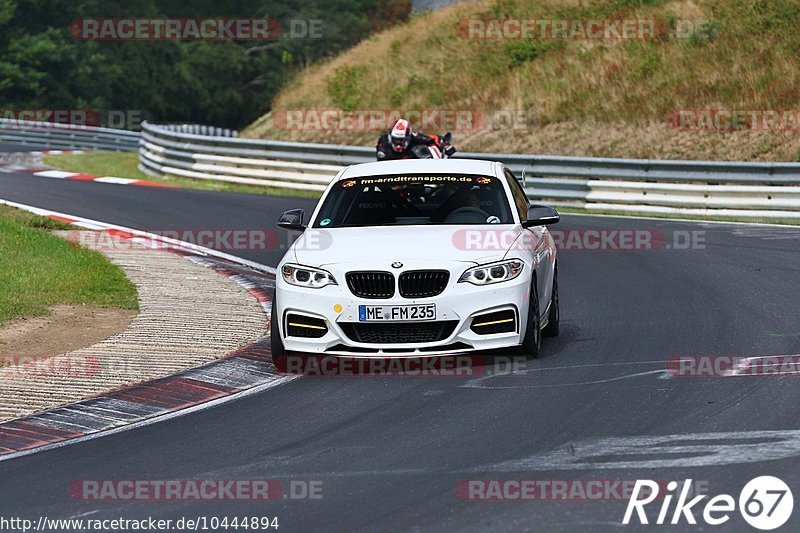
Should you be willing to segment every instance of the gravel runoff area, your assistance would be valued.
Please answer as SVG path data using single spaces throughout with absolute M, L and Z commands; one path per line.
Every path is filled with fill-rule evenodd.
M 19 364 L 0 368 L 0 422 L 81 400 L 124 386 L 169 375 L 210 362 L 261 338 L 268 329 L 267 317 L 261 305 L 239 285 L 211 269 L 196 264 L 177 254 L 162 250 L 147 248 L 127 240 L 113 240 L 120 246 L 108 246 L 108 239 L 104 238 L 102 252 L 121 267 L 138 289 L 140 311 L 127 330 L 95 345 L 52 358 L 32 359 L 21 358 Z M 90 237 L 94 232 L 58 232 L 83 243 L 99 240 Z

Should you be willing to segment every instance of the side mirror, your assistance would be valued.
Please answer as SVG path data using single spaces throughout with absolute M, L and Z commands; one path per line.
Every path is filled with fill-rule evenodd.
M 556 209 L 548 206 L 535 204 L 531 204 L 528 209 L 527 220 L 522 223 L 522 226 L 528 228 L 528 227 L 557 224 L 560 220 L 560 216 Z
M 307 227 L 303 224 L 304 212 L 302 209 L 294 209 L 296 210 L 285 211 L 278 220 L 277 226 L 283 229 L 303 232 Z
M 457 152 L 456 148 L 452 144 L 452 133 L 448 132 L 441 140 L 444 147 L 444 153 L 447 157 L 451 157 Z

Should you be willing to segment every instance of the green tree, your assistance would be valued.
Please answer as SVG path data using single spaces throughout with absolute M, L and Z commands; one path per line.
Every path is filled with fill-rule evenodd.
M 146 111 L 153 120 L 200 122 L 229 127 L 243 127 L 268 110 L 270 100 L 292 73 L 310 63 L 335 54 L 353 45 L 370 34 L 410 16 L 410 1 L 392 2 L 385 0 L 221 0 L 144 0 L 134 3 L 108 0 L 0 0 L 0 109 L 125 109 Z M 283 28 L 289 28 L 291 20 L 323 20 L 322 38 L 293 39 L 286 35 L 271 41 L 97 41 L 77 40 L 69 31 L 70 22 L 84 18 L 152 18 L 269 18 L 279 20 Z

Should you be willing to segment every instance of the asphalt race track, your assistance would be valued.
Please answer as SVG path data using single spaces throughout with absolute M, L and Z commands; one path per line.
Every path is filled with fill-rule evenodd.
M 685 377 L 666 374 L 667 360 L 677 356 L 762 356 L 800 353 L 800 229 L 595 217 L 565 216 L 557 229 L 579 236 L 581 230 L 636 230 L 664 236 L 660 249 L 631 251 L 566 249 L 559 252 L 562 335 L 544 342 L 542 357 L 509 374 L 463 377 L 305 377 L 257 395 L 145 427 L 0 463 L 0 507 L 22 517 L 163 518 L 226 516 L 278 516 L 282 530 L 472 530 L 593 531 L 619 529 L 627 501 L 536 501 L 514 502 L 462 501 L 454 491 L 459 481 L 481 479 L 573 480 L 694 480 L 703 483 L 711 495 L 725 493 L 735 496 L 752 477 L 775 474 L 796 490 L 800 485 L 800 377 Z M 297 207 L 312 209 L 312 200 L 63 181 L 16 174 L 0 174 L 0 198 L 140 229 L 271 229 L 281 211 Z M 77 480 L 210 479 L 322 480 L 323 499 L 269 502 L 79 501 L 69 495 L 69 485 Z M 283 252 L 245 251 L 241 256 L 274 266 Z M 742 517 L 735 513 L 721 531 L 750 530 Z M 796 511 L 784 530 L 800 530 L 800 513 Z M 647 512 L 653 522 L 661 505 L 653 504 Z M 699 246 L 681 249 L 688 234 Z
M 0 153 L 16 152 L 20 152 L 32 149 L 30 146 L 17 145 L 9 144 L 0 145 Z
M 36 146 L 17 144 L 0 144 L 0 153 L 11 153 L 16 152 L 35 151 L 58 150 L 62 148 L 51 146 Z

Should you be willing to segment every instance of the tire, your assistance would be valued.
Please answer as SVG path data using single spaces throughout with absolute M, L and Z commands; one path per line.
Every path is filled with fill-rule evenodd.
M 560 329 L 560 308 L 559 299 L 558 276 L 558 270 L 556 265 L 554 274 L 553 287 L 550 310 L 548 316 L 548 324 L 542 331 L 543 337 L 555 337 L 559 335 Z
M 273 297 L 271 307 L 271 319 L 270 340 L 270 344 L 273 361 L 277 357 L 285 356 L 285 348 L 280 336 L 279 321 L 276 310 L 276 293 L 273 293 Z
M 528 321 L 525 336 L 520 347 L 521 354 L 531 358 L 538 357 L 541 346 L 541 333 L 540 324 L 541 326 L 538 292 L 534 281 L 531 286 L 531 292 L 529 300 L 528 315 Z

